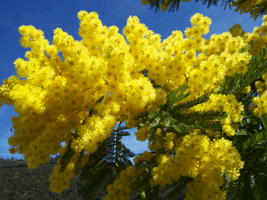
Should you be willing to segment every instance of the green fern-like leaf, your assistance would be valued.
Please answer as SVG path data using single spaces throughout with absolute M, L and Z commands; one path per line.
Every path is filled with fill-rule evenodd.
M 244 142 L 243 143 L 243 149 L 246 149 L 256 144 L 262 140 L 266 140 L 267 136 L 266 138 L 266 132 L 264 132 L 266 131 L 255 134 L 251 135 L 251 137 L 247 140 Z
M 132 165 L 131 161 L 127 158 L 136 156 L 135 154 L 125 147 L 125 145 L 120 141 L 122 136 L 126 136 L 130 135 L 129 133 L 124 131 L 119 131 L 123 129 L 127 129 L 126 127 L 122 127 L 119 125 L 117 129 L 113 131 L 107 139 L 100 144 L 96 152 L 90 155 L 88 161 L 82 169 L 81 178 L 87 182 L 83 186 L 83 190 L 89 199 L 93 196 L 95 192 L 99 190 L 98 188 L 102 187 L 105 191 L 107 186 L 112 183 L 119 177 L 119 173 L 123 170 L 127 168 L 127 166 Z M 91 177 L 97 178 L 98 176 L 100 182 L 98 186 L 92 185 L 89 184 L 95 184 Z M 91 186 L 92 190 L 88 190 Z M 103 178 L 101 178 L 102 174 L 103 174 Z M 105 169 L 105 173 L 104 175 L 104 171 Z
M 82 150 L 80 153 L 80 154 L 76 162 L 75 163 L 75 176 L 79 175 L 81 170 L 81 166 L 82 160 L 85 150 Z
M 156 166 L 156 165 L 155 161 L 151 166 L 146 166 L 144 171 L 140 174 L 140 176 L 135 178 L 134 182 L 130 185 L 131 193 L 135 192 L 137 189 L 139 196 L 138 194 L 137 199 L 141 199 L 140 200 L 144 198 L 146 199 L 146 194 L 147 196 L 146 190 L 147 192 L 148 188 L 151 188 L 151 186 L 148 181 L 151 176 L 152 176 L 151 173 L 152 168 Z
M 71 160 L 75 152 L 71 147 L 72 142 L 72 138 L 68 143 L 67 148 L 63 155 L 60 159 L 59 165 L 60 163 L 60 167 L 59 171 L 61 172 L 65 172 L 64 171 Z
M 161 107 L 161 110 L 166 110 L 171 106 L 176 103 L 185 98 L 188 96 L 189 96 L 190 92 L 185 94 L 183 94 L 184 92 L 188 87 L 189 86 L 185 83 L 184 85 L 180 86 L 170 93 L 171 94 L 167 96 L 167 100 L 164 106 Z
M 189 127 L 192 128 L 196 128 L 214 130 L 220 130 L 222 127 L 220 121 L 214 121 L 212 120 L 218 119 L 222 119 L 226 117 L 227 117 L 227 113 L 218 111 L 209 111 L 205 112 L 199 112 L 185 113 L 181 113 L 173 116 L 180 124 L 181 122 L 185 124 Z
M 255 175 L 254 179 L 255 178 L 256 191 L 255 193 L 259 195 L 257 195 L 258 199 L 265 199 L 267 196 L 267 191 L 266 186 L 267 182 L 267 178 L 266 174 L 255 174 Z
M 209 99 L 209 95 L 205 94 L 196 99 L 191 101 L 187 101 L 187 102 L 176 105 L 171 107 L 168 111 L 172 116 L 174 116 L 183 111 L 196 105 L 207 102 Z
M 154 127 L 158 125 L 161 119 L 161 116 L 159 112 L 155 111 L 150 111 L 152 112 L 149 112 L 146 118 L 144 118 L 136 125 L 137 129 L 141 129 L 140 128 L 145 126 L 149 124 L 150 126 Z
M 167 194 L 165 198 L 167 199 L 165 200 L 172 200 L 183 192 L 186 188 L 188 183 L 192 181 L 193 179 L 194 178 L 186 177 L 181 177 L 179 181 L 177 181 L 173 182 L 172 186 L 172 190 Z
M 183 123 L 179 123 L 179 124 L 174 125 L 174 128 L 177 132 L 182 133 L 186 132 L 189 128 L 188 126 Z
M 97 170 L 93 173 L 91 173 L 84 185 L 83 190 L 84 191 L 86 195 L 85 197 L 86 199 L 90 199 L 93 198 L 94 194 L 101 189 L 102 186 L 108 174 L 113 173 L 108 165 L 110 163 L 106 162 L 101 165 L 100 165 L 98 170 Z
M 267 113 L 265 113 L 261 115 L 260 118 L 262 121 L 265 129 L 267 129 Z

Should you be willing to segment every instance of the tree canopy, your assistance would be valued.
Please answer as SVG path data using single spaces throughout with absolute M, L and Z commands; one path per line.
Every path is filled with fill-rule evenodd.
M 235 12 L 241 11 L 240 12 L 240 14 L 245 13 L 250 13 L 252 18 L 254 19 L 254 22 L 258 17 L 258 16 L 262 17 L 262 15 L 267 14 L 266 9 L 267 11 L 267 2 L 263 0 L 235 0 L 237 1 L 231 0 L 222 0 L 222 2 L 221 6 L 225 5 L 223 10 L 225 10 L 228 3 L 230 9 L 232 9 L 232 6 L 236 6 Z M 163 9 L 160 11 L 165 12 L 169 7 L 169 13 L 170 11 L 174 12 L 175 7 L 177 12 L 181 1 L 187 2 L 191 0 L 141 0 L 141 5 L 145 5 L 150 4 L 150 10 L 156 7 L 156 13 L 159 8 Z M 218 6 L 216 4 L 220 1 L 218 0 L 200 0 L 203 1 L 203 5 L 207 3 L 208 3 L 208 8 L 212 5 Z M 199 0 L 194 1 L 198 3 Z

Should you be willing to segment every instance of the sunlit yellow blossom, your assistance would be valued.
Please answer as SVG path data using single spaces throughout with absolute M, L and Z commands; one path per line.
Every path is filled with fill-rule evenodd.
M 51 154 L 64 155 L 69 144 L 74 153 L 64 173 L 59 172 L 59 161 L 49 178 L 50 182 L 49 190 L 59 194 L 70 186 L 70 180 L 74 177 L 75 163 L 84 149 L 86 154 L 82 159 L 82 166 L 86 164 L 91 154 L 98 151 L 101 143 L 109 137 L 117 123 L 125 121 L 127 129 L 135 128 L 141 120 L 139 115 L 153 111 L 161 111 L 160 106 L 166 104 L 168 95 L 179 86 L 186 84 L 189 95 L 178 102 L 172 108 L 177 108 L 184 103 L 192 102 L 205 93 L 210 95 L 209 100 L 182 111 L 188 114 L 196 112 L 223 111 L 227 113 L 227 118 L 213 120 L 222 123 L 222 132 L 191 128 L 184 132 L 175 130 L 169 132 L 172 128 L 164 129 L 165 123 L 160 123 L 152 131 L 152 125 L 139 126 L 135 133 L 137 141 L 155 140 L 148 145 L 151 152 L 145 151 L 134 159 L 135 166 L 127 166 L 124 170 L 120 170 L 120 177 L 106 188 L 108 195 L 103 199 L 129 199 L 130 183 L 144 171 L 151 174 L 149 182 L 152 186 L 157 185 L 163 187 L 187 176 L 194 179 L 188 186 L 187 198 L 212 199 L 224 199 L 226 195 L 220 188 L 225 181 L 220 175 L 225 172 L 232 180 L 237 180 L 244 165 L 238 150 L 223 136 L 234 136 L 238 122 L 242 121 L 244 106 L 234 94 L 215 94 L 226 75 L 243 74 L 249 69 L 252 57 L 264 46 L 267 38 L 260 34 L 267 32 L 266 22 L 253 30 L 253 34 L 242 34 L 241 29 L 212 36 L 208 40 L 201 37 L 209 32 L 209 27 L 212 23 L 211 19 L 198 13 L 191 17 L 191 27 L 184 31 L 185 39 L 181 31 L 173 31 L 170 37 L 161 42 L 161 36 L 148 29 L 136 16 L 130 16 L 123 31 L 126 39 L 120 34 L 117 26 L 105 27 L 96 12 L 87 13 L 84 9 L 76 15 L 80 21 L 79 35 L 83 38 L 79 42 L 59 28 L 54 29 L 53 45 L 49 45 L 43 36 L 43 32 L 31 26 L 22 26 L 18 29 L 22 36 L 19 43 L 26 48 L 32 48 L 25 55 L 26 60 L 18 58 L 14 63 L 17 75 L 4 80 L 0 88 L 0 106 L 4 103 L 12 105 L 19 116 L 11 117 L 15 134 L 9 138 L 10 153 L 23 153 L 29 169 L 35 169 L 46 162 Z M 266 111 L 266 84 L 257 81 L 255 85 L 260 97 L 253 98 L 253 107 L 248 108 L 250 113 L 258 117 Z M 255 42 L 251 52 L 240 51 L 252 38 Z M 169 7 L 171 1 L 165 1 L 161 6 L 163 12 Z M 242 93 L 250 93 L 250 86 L 243 89 Z M 61 50 L 64 60 L 57 55 Z M 61 141 L 66 143 L 64 147 L 60 146 Z M 267 79 L 266 73 L 261 79 Z M 144 0 L 142 4 L 149 3 Z M 147 74 L 143 74 L 146 68 Z M 18 78 L 23 76 L 24 80 Z

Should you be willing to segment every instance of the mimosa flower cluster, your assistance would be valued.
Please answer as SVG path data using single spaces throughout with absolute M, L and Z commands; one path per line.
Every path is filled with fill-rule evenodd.
M 134 128 L 139 121 L 135 118 L 145 111 L 155 110 L 166 103 L 167 93 L 161 88 L 155 89 L 149 79 L 153 80 L 160 85 L 167 85 L 171 91 L 186 82 L 189 86 L 186 92 L 192 93 L 179 103 L 193 100 L 204 94 L 209 94 L 219 89 L 219 84 L 225 75 L 231 76 L 237 73 L 243 74 L 247 72 L 252 56 L 247 52 L 241 53 L 240 49 L 245 46 L 252 37 L 244 39 L 240 36 L 234 37 L 228 32 L 218 35 L 212 35 L 209 41 L 201 37 L 208 33 L 211 19 L 198 13 L 191 17 L 192 27 L 185 30 L 186 39 L 181 31 L 173 31 L 172 35 L 161 43 L 160 35 L 148 29 L 144 24 L 140 24 L 136 16 L 130 16 L 123 31 L 129 44 L 128 45 L 116 26 L 104 27 L 95 12 L 79 11 L 78 16 L 80 23 L 79 34 L 83 39 L 79 42 L 59 28 L 55 29 L 52 45 L 45 39 L 41 30 L 37 30 L 32 26 L 22 26 L 18 29 L 21 34 L 20 44 L 26 48 L 32 48 L 25 55 L 26 60 L 19 58 L 14 63 L 19 77 L 13 75 L 0 86 L 0 101 L 9 105 L 13 105 L 19 116 L 13 116 L 11 120 L 15 131 L 14 136 L 10 137 L 8 141 L 11 146 L 10 153 L 18 153 L 23 154 L 29 169 L 34 169 L 48 161 L 51 155 L 59 153 L 63 155 L 66 150 L 67 143 L 73 139 L 71 148 L 75 150 L 74 156 L 64 172 L 59 173 L 59 166 L 55 167 L 49 178 L 51 182 L 50 190 L 59 193 L 68 188 L 70 179 L 74 177 L 74 165 L 78 158 L 79 153 L 83 150 L 90 154 L 96 151 L 100 143 L 107 139 L 117 123 L 125 121 L 128 128 Z M 168 150 L 167 155 L 161 154 L 153 155 L 149 152 L 145 152 L 140 158 L 135 158 L 136 165 L 139 161 L 149 162 L 155 155 L 158 165 L 151 172 L 152 178 L 148 181 L 152 185 L 164 186 L 180 179 L 181 175 L 194 178 L 194 182 L 188 184 L 189 191 L 187 195 L 188 199 L 192 199 L 195 194 L 207 199 L 224 199 L 226 194 L 218 188 L 224 183 L 220 175 L 225 172 L 233 181 L 238 178 L 240 170 L 244 165 L 236 148 L 232 146 L 230 141 L 223 138 L 219 139 L 218 134 L 208 130 L 205 135 L 191 128 L 184 136 L 177 139 L 177 135 L 171 132 L 158 139 L 155 146 L 149 145 L 150 151 L 161 148 Z M 208 102 L 184 111 L 186 112 L 220 110 L 229 113 L 228 117 L 222 120 L 224 135 L 233 136 L 235 132 L 234 122 L 241 122 L 242 118 L 241 112 L 244 107 L 233 95 L 220 95 L 212 94 Z M 120 179 L 107 188 L 108 193 L 106 199 L 126 199 L 130 191 L 126 183 L 130 177 L 138 176 L 139 167 L 130 166 L 120 174 Z M 148 137 L 149 126 L 138 129 L 136 135 L 138 141 L 145 141 Z M 148 78 L 138 72 L 148 69 Z M 87 111 L 93 108 L 97 112 L 91 116 Z M 104 95 L 103 103 L 95 104 L 98 99 Z M 78 138 L 74 139 L 72 131 L 77 130 Z M 88 156 L 84 156 L 82 166 L 86 163 Z M 63 141 L 67 142 L 64 148 L 59 144 Z M 64 62 L 58 54 L 61 50 Z M 263 106 L 262 101 L 258 101 L 258 106 Z M 264 92 L 260 98 L 265 99 Z M 162 135 L 159 129 L 156 134 Z M 248 88 L 243 92 L 249 92 Z

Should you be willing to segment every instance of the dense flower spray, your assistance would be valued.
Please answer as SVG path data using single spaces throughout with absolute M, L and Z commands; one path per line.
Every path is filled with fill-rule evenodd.
M 103 26 L 96 12 L 79 11 L 78 16 L 80 23 L 79 35 L 84 39 L 77 41 L 58 27 L 55 31 L 52 45 L 45 39 L 41 30 L 37 30 L 32 26 L 22 26 L 18 29 L 21 34 L 20 44 L 26 48 L 32 48 L 25 55 L 26 60 L 19 58 L 14 62 L 18 76 L 27 79 L 20 79 L 16 76 L 10 76 L 0 88 L 0 96 L 1 102 L 14 106 L 15 110 L 19 115 L 11 118 L 16 133 L 7 140 L 11 146 L 10 153 L 17 153 L 23 154 L 29 169 L 34 169 L 48 161 L 51 154 L 64 153 L 70 140 L 74 154 L 64 172 L 60 172 L 60 160 L 50 176 L 50 190 L 59 194 L 69 187 L 70 181 L 75 175 L 75 164 L 78 159 L 78 155 L 84 150 L 89 153 L 83 157 L 82 166 L 88 161 L 88 155 L 94 153 L 101 142 L 108 138 L 117 123 L 125 121 L 128 128 L 133 128 L 141 121 L 136 119 L 141 113 L 153 111 L 161 111 L 160 107 L 166 105 L 168 93 L 162 88 L 154 88 L 150 79 L 160 85 L 166 85 L 171 93 L 179 86 L 188 84 L 186 91 L 191 94 L 171 106 L 177 106 L 187 102 L 192 101 L 205 94 L 211 95 L 208 101 L 185 110 L 181 113 L 187 114 L 195 112 L 218 111 L 226 112 L 228 116 L 220 120 L 223 126 L 222 133 L 216 131 L 191 128 L 186 131 L 180 131 L 185 135 L 180 135 L 176 132 L 167 132 L 162 129 L 157 129 L 155 133 L 157 137 L 155 143 L 149 145 L 150 152 L 145 152 L 134 160 L 136 166 L 130 166 L 120 173 L 120 178 L 106 188 L 108 193 L 104 199 L 127 199 L 131 191 L 131 185 L 137 177 L 147 170 L 141 163 L 150 163 L 150 172 L 149 184 L 153 186 L 157 185 L 164 186 L 178 180 L 184 175 L 194 179 L 188 186 L 189 191 L 186 198 L 191 199 L 198 197 L 202 199 L 225 199 L 227 193 L 219 188 L 224 184 L 223 173 L 233 180 L 237 179 L 244 164 L 237 149 L 224 136 L 234 136 L 236 128 L 234 124 L 242 121 L 242 112 L 245 106 L 232 94 L 225 95 L 216 94 L 225 75 L 232 76 L 236 73 L 244 74 L 249 70 L 252 55 L 257 53 L 262 46 L 258 45 L 251 54 L 239 51 L 251 40 L 265 41 L 265 37 L 260 37 L 259 32 L 265 33 L 265 21 L 260 29 L 254 29 L 254 33 L 243 36 L 234 37 L 228 32 L 218 35 L 212 35 L 209 41 L 200 36 L 208 33 L 211 19 L 197 12 L 191 19 L 192 27 L 186 29 L 184 39 L 181 31 L 173 31 L 172 35 L 161 43 L 159 34 L 155 34 L 144 25 L 139 23 L 139 19 L 135 16 L 130 16 L 123 31 L 129 44 L 128 45 L 116 26 L 107 27 Z M 259 84 L 258 88 L 262 90 L 262 96 L 254 99 L 257 106 L 250 109 L 258 116 L 266 112 L 264 86 Z M 149 138 L 151 126 L 147 125 L 141 128 L 135 133 L 137 140 L 144 141 Z M 63 53 L 64 61 L 58 56 L 59 50 Z M 96 112 L 90 116 L 88 111 L 93 108 Z M 72 135 L 73 129 L 77 130 L 77 138 Z M 140 72 L 147 69 L 147 78 Z M 59 143 L 63 141 L 67 142 L 64 148 Z M 96 105 L 96 101 L 102 97 L 103 101 Z M 244 92 L 249 92 L 249 88 L 245 88 Z

